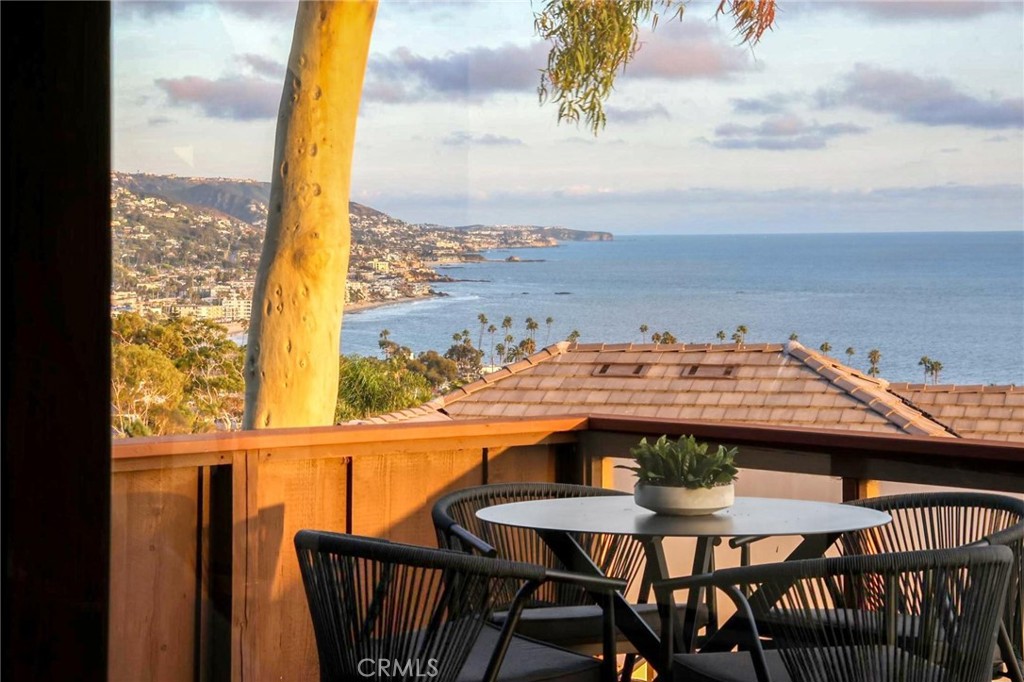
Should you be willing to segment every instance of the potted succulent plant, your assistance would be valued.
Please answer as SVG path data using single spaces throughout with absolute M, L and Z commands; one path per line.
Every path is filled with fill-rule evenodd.
M 690 516 L 708 514 L 731 506 L 734 501 L 734 482 L 738 470 L 734 464 L 737 448 L 727 449 L 720 445 L 716 452 L 708 452 L 708 443 L 698 443 L 693 436 L 681 437 L 675 442 L 662 435 L 654 444 L 648 443 L 646 437 L 629 452 L 636 466 L 620 465 L 616 467 L 633 471 L 637 477 L 635 500 L 638 505 L 661 514 Z

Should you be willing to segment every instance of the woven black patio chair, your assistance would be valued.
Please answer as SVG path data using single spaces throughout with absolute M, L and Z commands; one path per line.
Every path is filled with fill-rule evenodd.
M 929 492 L 868 498 L 847 503 L 886 512 L 893 518 L 891 523 L 872 528 L 843 534 L 836 541 L 832 550 L 840 555 L 875 554 L 921 550 L 948 549 L 976 545 L 1004 545 L 1010 548 L 1014 557 L 1001 622 L 998 643 L 998 657 L 1011 681 L 1023 682 L 1020 662 L 1024 648 L 1024 583 L 1021 578 L 1024 565 L 1024 500 L 996 494 L 961 492 Z M 914 637 L 917 626 L 910 618 L 903 623 L 904 637 Z M 774 620 L 765 620 L 760 625 L 763 634 L 770 634 L 776 624 Z M 730 544 L 745 546 L 752 539 L 739 537 Z M 786 614 L 778 610 L 774 619 L 785 619 Z M 824 618 L 835 620 L 837 613 L 825 613 Z
M 614 616 L 609 604 L 604 628 L 605 660 L 600 661 L 512 634 L 520 610 L 535 591 L 548 582 L 568 583 L 609 595 L 624 587 L 623 581 L 563 573 L 536 565 L 472 556 L 459 552 L 394 543 L 379 539 L 305 530 L 295 535 L 295 544 L 315 633 L 322 682 L 430 680 L 434 682 L 541 682 L 553 679 L 568 682 L 608 682 L 615 679 Z M 498 629 L 486 621 L 504 582 L 519 586 L 505 627 Z
M 476 511 L 490 506 L 525 501 L 600 496 L 622 496 L 630 493 L 581 485 L 550 483 L 507 483 L 480 486 L 459 490 L 440 499 L 433 508 L 432 515 L 440 546 L 479 554 L 532 563 L 561 570 L 566 569 L 534 530 L 485 523 L 476 517 Z M 517 633 L 557 645 L 581 653 L 600 653 L 602 612 L 581 588 L 567 584 L 550 584 L 541 589 L 524 611 L 517 628 Z M 625 580 L 630 588 L 638 583 L 639 602 L 634 608 L 656 632 L 661 626 L 656 603 L 647 603 L 650 593 L 650 578 L 645 575 L 646 562 L 643 544 L 629 536 L 581 533 L 574 536 L 603 574 Z M 619 632 L 617 645 L 620 652 L 627 654 L 621 678 L 628 679 L 632 670 L 635 649 Z M 702 603 L 695 617 L 699 628 L 714 621 L 715 613 Z M 494 616 L 495 623 L 503 623 L 507 611 L 499 604 Z M 506 594 L 501 602 L 508 603 L 512 595 Z M 686 605 L 679 605 L 680 621 Z
M 712 574 L 658 582 L 654 585 L 659 601 L 666 601 L 673 591 L 701 587 L 722 589 L 732 600 L 748 629 L 744 651 L 676 655 L 666 646 L 664 663 L 672 670 L 673 680 L 692 682 L 986 682 L 991 679 L 991 658 L 1014 554 L 1007 546 L 989 546 L 930 551 L 823 558 L 720 570 Z M 779 610 L 786 616 L 773 622 L 772 649 L 763 646 L 757 624 Z M 921 636 L 905 640 L 900 623 L 909 619 L 920 624 Z M 860 607 L 836 611 L 836 594 Z M 672 642 L 672 619 L 666 619 L 663 642 Z M 841 627 L 822 627 L 822 623 L 838 614 Z

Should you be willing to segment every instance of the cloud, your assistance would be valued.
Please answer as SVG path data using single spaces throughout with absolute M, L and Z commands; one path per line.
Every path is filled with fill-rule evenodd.
M 246 121 L 276 117 L 282 90 L 280 83 L 259 79 L 234 76 L 213 80 L 196 76 L 187 76 L 179 79 L 156 79 L 155 84 L 165 92 L 171 104 L 177 106 L 197 106 L 207 117 Z
M 527 47 L 508 44 L 495 48 L 479 47 L 447 54 L 439 57 L 426 57 L 415 54 L 407 48 L 399 48 L 384 56 L 373 56 L 368 66 L 368 81 L 363 97 L 369 101 L 392 103 L 421 101 L 439 96 L 456 97 L 480 100 L 497 93 L 513 91 L 523 92 L 536 88 L 539 82 L 538 69 L 545 65 L 546 49 L 542 43 L 535 43 Z
M 1024 128 L 1024 99 L 1001 99 L 993 95 L 986 99 L 977 98 L 959 90 L 948 79 L 919 77 L 909 72 L 886 69 L 858 63 L 844 78 L 842 86 L 836 89 L 824 89 L 817 93 L 818 104 L 823 107 L 852 106 L 875 112 L 893 114 L 898 120 L 932 126 L 959 125 L 985 129 Z
M 652 106 L 631 108 L 611 106 L 605 107 L 605 112 L 609 121 L 615 123 L 632 124 L 641 123 L 656 118 L 671 119 L 671 115 L 667 108 L 659 103 Z
M 821 3 L 813 3 L 814 9 L 836 9 L 883 21 L 963 20 L 1019 7 L 1019 2 L 996 2 L 985 0 L 852 0 Z
M 248 53 L 235 56 L 237 60 L 246 66 L 257 75 L 272 79 L 281 79 L 286 71 L 286 65 L 273 59 L 256 54 Z
M 717 138 L 709 143 L 713 146 L 722 149 L 756 149 L 776 151 L 823 149 L 830 139 L 843 135 L 860 134 L 867 132 L 867 128 L 849 123 L 820 124 L 816 122 L 809 123 L 790 113 L 765 119 L 760 125 L 750 126 L 733 123 L 721 124 L 715 131 Z
M 368 66 L 367 81 L 363 96 L 365 100 L 392 104 L 416 102 L 442 97 L 481 101 L 495 95 L 508 92 L 533 93 L 539 84 L 539 72 L 546 65 L 549 46 L 541 41 L 526 46 L 507 44 L 496 47 L 476 47 L 432 57 L 422 56 L 407 48 L 399 48 L 386 55 L 373 55 Z M 724 78 L 753 67 L 747 52 L 727 43 L 720 32 L 704 24 L 676 24 L 662 26 L 655 32 L 645 32 L 639 53 L 619 77 L 625 80 L 646 79 L 679 80 Z
M 136 1 L 114 0 L 113 5 L 113 13 L 117 17 L 149 19 L 177 15 L 192 7 L 215 7 L 219 10 L 254 19 L 273 19 L 294 18 L 296 11 L 296 1 L 262 0 L 243 1 L 235 0 L 219 0 L 215 2 L 190 0 L 148 0 Z
M 748 51 L 731 44 L 726 40 L 722 32 L 711 25 L 693 22 L 672 22 L 661 24 L 656 31 L 644 33 L 641 38 L 641 46 L 634 60 L 626 66 L 623 76 L 627 78 L 656 78 L 668 80 L 717 79 L 727 78 L 736 73 L 750 70 L 754 67 Z
M 151 126 L 159 126 L 169 124 L 175 121 L 169 117 L 159 115 L 148 118 L 147 123 Z
M 489 146 L 524 146 L 525 144 L 521 139 L 488 133 L 480 135 L 475 135 L 466 131 L 455 131 L 441 140 L 442 144 L 450 146 L 480 145 Z
M 220 8 L 235 14 L 255 19 L 280 19 L 285 18 L 294 19 L 297 8 L 297 0 L 254 0 L 250 1 L 228 0 L 220 0 L 215 4 Z
M 781 93 L 772 93 L 759 98 L 739 98 L 731 100 L 734 113 L 741 114 L 750 114 L 771 115 L 785 113 L 789 105 L 796 99 L 800 99 L 800 95 L 788 95 Z
M 180 14 L 188 8 L 200 4 L 195 2 L 163 1 L 132 1 L 116 0 L 112 3 L 112 14 L 116 17 L 152 19 L 158 17 Z

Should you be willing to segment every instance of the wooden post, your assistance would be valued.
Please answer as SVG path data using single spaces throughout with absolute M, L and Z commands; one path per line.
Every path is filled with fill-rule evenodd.
M 878 496 L 880 492 L 879 482 L 875 480 L 849 477 L 842 478 L 842 496 L 843 502 L 847 502 L 857 500 L 869 498 Z

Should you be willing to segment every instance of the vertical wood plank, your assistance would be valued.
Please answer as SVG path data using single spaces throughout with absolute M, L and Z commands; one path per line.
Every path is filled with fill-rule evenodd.
M 259 601 L 256 644 L 259 648 L 259 673 L 255 680 L 313 680 L 319 677 L 316 644 L 293 542 L 296 531 L 307 529 L 346 532 L 346 499 L 347 460 L 339 457 L 331 459 L 275 461 L 273 454 L 263 452 L 259 459 L 259 485 L 257 493 L 259 534 L 258 561 L 258 588 L 249 596 Z
M 213 614 L 211 588 L 211 471 L 210 467 L 202 467 L 198 470 L 199 488 L 199 525 L 197 537 L 199 566 L 197 573 L 197 586 L 198 592 L 196 622 L 196 634 L 197 640 L 195 646 L 196 656 L 194 678 L 198 682 L 210 679 L 208 672 L 212 666 L 212 622 Z
M 490 448 L 488 454 L 488 483 L 521 482 L 554 482 L 556 473 L 555 458 L 549 445 L 534 445 L 503 448 Z
M 436 538 L 430 514 L 434 502 L 445 493 L 462 488 L 482 484 L 483 479 L 481 450 L 467 450 L 373 456 L 361 456 L 353 458 L 352 515 L 352 530 L 354 534 L 381 537 L 396 541 L 436 547 Z
M 242 452 L 232 455 L 232 597 L 231 674 L 233 682 L 254 682 L 258 680 L 259 654 L 255 636 L 259 601 L 251 596 L 257 587 L 258 509 L 256 496 L 258 488 L 258 452 Z
M 110 609 L 108 677 L 111 681 L 193 680 L 195 647 L 198 504 L 198 471 L 194 469 L 167 469 L 163 470 L 120 473 L 112 475 Z

